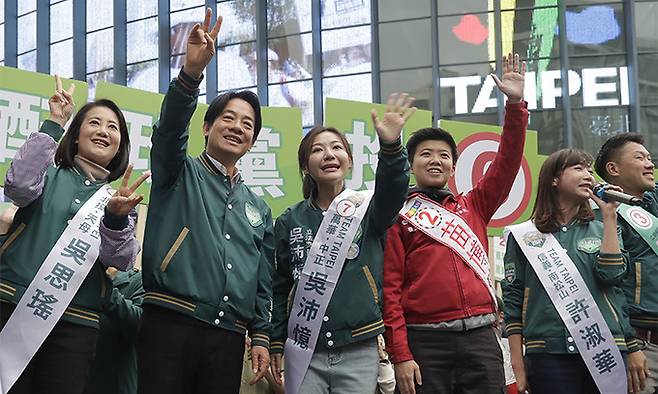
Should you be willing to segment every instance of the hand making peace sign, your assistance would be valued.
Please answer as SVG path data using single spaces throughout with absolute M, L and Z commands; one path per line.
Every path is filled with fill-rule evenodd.
M 143 195 L 134 194 L 137 189 L 151 174 L 149 171 L 144 173 L 128 188 L 128 182 L 131 176 L 133 168 L 133 164 L 129 164 L 125 172 L 120 186 L 109 201 L 106 208 L 112 214 L 116 216 L 123 216 L 128 215 L 129 212 L 143 200 Z
M 59 76 L 55 74 L 56 90 L 55 92 L 48 101 L 50 112 L 49 120 L 58 123 L 63 128 L 70 118 L 74 110 L 75 106 L 73 98 L 73 94 L 75 90 L 75 85 L 71 84 L 68 90 L 63 90 L 61 80 Z
M 215 24 L 210 31 L 210 23 L 212 15 L 211 9 L 207 8 L 203 25 L 198 23 L 194 25 L 188 37 L 186 56 L 184 66 L 185 73 L 197 79 L 200 77 L 203 71 L 215 54 L 216 48 L 215 41 L 220 30 L 223 18 L 218 16 Z

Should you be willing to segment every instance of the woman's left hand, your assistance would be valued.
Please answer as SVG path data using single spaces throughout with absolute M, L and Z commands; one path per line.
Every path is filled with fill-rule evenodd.
M 409 97 L 407 93 L 398 94 L 393 92 L 388 98 L 386 111 L 382 119 L 379 119 L 375 110 L 371 110 L 371 116 L 378 136 L 380 140 L 386 143 L 391 143 L 397 141 L 401 134 L 403 128 L 408 119 L 416 112 L 417 107 L 411 107 L 415 99 L 413 97 Z
M 143 200 L 143 195 L 138 195 L 134 193 L 144 181 L 150 177 L 151 173 L 147 172 L 144 173 L 128 188 L 128 182 L 131 176 L 133 168 L 133 164 L 129 164 L 125 172 L 120 186 L 110 199 L 106 207 L 110 213 L 116 216 L 123 216 L 128 215 L 133 208 Z
M 601 212 L 602 218 L 616 218 L 616 210 L 620 203 L 613 201 L 609 201 L 607 202 L 600 198 L 596 196 L 594 192 L 590 190 L 589 193 L 592 200 L 598 205 Z M 622 188 L 616 185 L 609 184 L 605 184 L 604 188 L 607 190 L 613 190 L 623 192 Z

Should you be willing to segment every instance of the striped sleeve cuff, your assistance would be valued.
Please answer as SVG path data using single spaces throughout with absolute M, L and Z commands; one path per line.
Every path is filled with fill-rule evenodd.
M 270 353 L 275 354 L 284 352 L 284 348 L 285 340 L 278 340 L 278 339 L 270 342 Z
M 261 332 L 254 332 L 251 334 L 251 338 L 252 346 L 262 346 L 269 349 L 270 347 L 270 341 L 269 336 Z
M 198 91 L 199 86 L 203 79 L 203 75 L 198 79 L 193 78 L 193 77 L 186 73 L 185 72 L 183 67 L 179 73 L 178 77 L 176 79 L 178 86 L 191 93 L 194 93 Z
M 523 330 L 523 324 L 520 322 L 506 322 L 506 330 L 508 334 L 509 335 L 518 334 L 522 334 Z
M 629 337 L 631 338 L 626 338 L 626 344 L 628 351 L 628 353 L 632 353 L 637 351 L 642 350 L 642 345 L 639 340 L 633 337 Z
M 623 265 L 624 263 L 623 257 L 621 253 L 600 253 L 598 257 L 599 264 L 604 265 Z
M 399 137 L 396 141 L 388 143 L 389 142 L 385 142 L 380 139 L 379 141 L 380 147 L 380 152 L 385 155 L 395 155 L 402 151 L 403 147 L 401 137 Z

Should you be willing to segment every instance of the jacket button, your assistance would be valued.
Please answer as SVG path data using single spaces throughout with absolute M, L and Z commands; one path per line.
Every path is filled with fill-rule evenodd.
M 323 319 L 324 323 L 325 322 L 329 321 L 329 317 L 328 316 L 324 316 Z
M 331 340 L 330 339 L 327 343 L 327 345 L 331 347 L 332 345 L 333 347 L 334 342 Z
M 229 203 L 227 206 L 228 209 L 231 210 L 232 210 L 232 204 Z
M 226 302 L 230 299 L 229 298 L 226 294 L 223 298 L 223 301 Z
M 224 315 L 224 311 L 220 311 L 218 314 L 219 317 L 223 317 Z
M 215 319 L 214 321 L 215 325 L 217 325 L 221 322 L 220 321 L 219 319 Z
M 574 341 L 575 340 L 571 337 L 568 337 L 567 340 L 569 343 L 573 343 Z
M 230 270 L 232 269 L 232 264 L 230 263 L 227 264 L 227 269 Z
M 230 240 L 231 237 L 230 234 L 226 233 L 225 236 L 226 239 L 229 240 Z
M 84 182 L 84 183 L 86 186 L 90 186 L 91 184 L 91 182 L 90 181 L 86 179 Z
M 81 201 L 80 200 L 76 198 L 75 200 L 74 198 L 74 202 L 77 204 L 80 204 Z
M 333 335 L 332 334 L 331 332 L 327 332 L 326 335 L 327 338 L 329 338 Z
M 564 232 L 565 232 L 569 229 L 565 226 L 563 226 L 561 230 Z
M 575 351 L 575 347 L 574 346 L 570 346 L 569 345 L 568 350 L 571 352 Z

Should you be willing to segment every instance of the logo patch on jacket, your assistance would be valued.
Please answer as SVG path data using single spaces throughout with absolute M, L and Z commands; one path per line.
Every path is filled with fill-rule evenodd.
M 600 238 L 590 237 L 579 240 L 577 244 L 577 249 L 584 252 L 588 253 L 592 253 L 597 252 L 600 248 L 602 242 Z
M 514 264 L 510 264 L 506 266 L 505 265 L 505 270 L 504 275 L 506 280 L 510 283 L 514 282 L 515 278 L 516 278 L 515 273 L 515 268 Z
M 524 235 L 523 238 L 524 243 L 529 246 L 537 248 L 541 248 L 544 244 L 546 240 L 545 235 L 538 231 L 532 231 L 534 232 L 529 232 Z
M 252 227 L 257 227 L 259 226 L 264 222 L 260 213 L 251 203 L 247 202 L 245 204 L 245 213 L 247 218 L 249 222 Z

